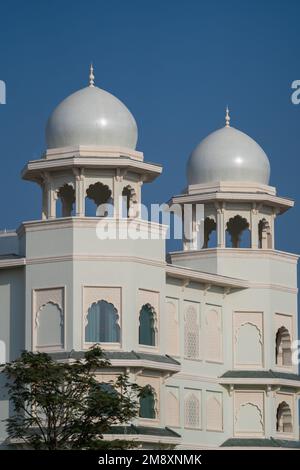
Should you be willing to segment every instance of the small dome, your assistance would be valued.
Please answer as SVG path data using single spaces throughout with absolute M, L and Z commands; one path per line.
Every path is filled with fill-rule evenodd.
M 212 133 L 199 143 L 190 156 L 187 165 L 187 172 L 188 184 L 199 184 L 223 181 L 241 181 L 253 182 L 268 185 L 270 174 L 270 164 L 267 156 L 261 147 L 250 137 L 244 133 L 228 125 Z
M 95 86 L 91 85 L 72 94 L 62 101 L 55 109 L 49 117 L 46 128 L 46 143 L 48 149 L 71 146 L 85 145 L 125 147 L 131 149 L 135 149 L 137 142 L 138 132 L 136 122 L 133 116 L 123 103 L 111 94 Z

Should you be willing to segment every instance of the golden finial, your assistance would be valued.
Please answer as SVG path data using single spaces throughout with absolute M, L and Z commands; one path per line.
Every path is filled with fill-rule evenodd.
M 90 87 L 94 87 L 94 78 L 95 80 L 94 71 L 93 65 L 91 62 L 90 67 L 89 81 L 89 85 Z
M 227 105 L 226 110 L 225 123 L 225 127 L 230 127 L 230 120 L 229 109 Z

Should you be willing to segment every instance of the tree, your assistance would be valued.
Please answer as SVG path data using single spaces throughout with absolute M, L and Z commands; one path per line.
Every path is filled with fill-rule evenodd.
M 107 383 L 97 381 L 96 372 L 110 366 L 99 346 L 95 346 L 84 354 L 84 359 L 71 362 L 56 362 L 47 354 L 43 353 L 23 352 L 18 359 L 4 366 L 3 372 L 8 378 L 7 386 L 10 399 L 14 409 L 14 414 L 7 419 L 7 429 L 9 437 L 21 440 L 30 448 L 51 450 L 62 449 L 118 449 L 131 448 L 135 445 L 133 441 L 124 440 L 106 441 L 104 437 L 104 433 L 110 432 L 112 425 L 127 423 L 138 415 L 139 408 L 138 397 L 145 392 L 138 385 L 129 383 L 127 375 L 119 375 L 115 381 Z

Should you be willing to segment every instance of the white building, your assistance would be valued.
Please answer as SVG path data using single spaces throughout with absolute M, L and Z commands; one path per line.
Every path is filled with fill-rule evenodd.
M 66 98 L 50 116 L 46 130 L 47 150 L 40 160 L 29 161 L 22 173 L 22 178 L 40 184 L 42 192 L 42 212 L 40 220 L 25 222 L 15 231 L 0 233 L 0 361 L 14 360 L 22 349 L 49 352 L 58 359 L 76 357 L 97 341 L 106 350 L 113 366 L 109 372 L 115 375 L 126 370 L 132 381 L 151 387 L 152 394 L 141 403 L 141 417 L 126 428 L 126 435 L 142 442 L 144 447 L 156 448 L 160 443 L 177 445 L 180 449 L 199 449 L 223 446 L 298 447 L 298 396 L 300 389 L 298 366 L 292 363 L 292 344 L 297 338 L 297 290 L 296 267 L 298 256 L 275 249 L 275 219 L 293 205 L 292 200 L 277 196 L 275 187 L 269 186 L 270 165 L 267 156 L 258 144 L 245 134 L 230 126 L 228 112 L 225 127 L 212 133 L 197 146 L 187 164 L 188 184 L 185 193 L 173 197 L 172 202 L 180 205 L 193 204 L 194 211 L 184 211 L 184 222 L 191 236 L 183 241 L 183 250 L 165 255 L 165 226 L 140 219 L 141 191 L 143 184 L 152 182 L 162 171 L 161 166 L 144 161 L 143 153 L 136 150 L 137 127 L 133 116 L 118 99 L 95 86 L 91 69 L 90 85 Z M 11 412 L 2 379 L 0 393 L 0 418 L 4 419 Z M 119 239 L 99 239 L 99 222 L 112 232 L 118 228 Z M 196 209 L 197 204 L 204 204 L 204 239 L 201 235 L 201 215 Z M 0 421 L 0 439 L 5 447 L 5 424 Z M 124 236 L 128 228 L 139 235 L 136 239 Z M 247 234 L 249 246 L 241 245 L 242 233 Z M 107 381 L 112 377 L 106 370 L 99 378 Z M 121 195 L 126 198 L 125 208 L 120 203 Z M 87 215 L 94 204 L 94 217 Z M 124 427 L 115 430 L 123 436 Z M 216 243 L 212 246 L 214 232 Z

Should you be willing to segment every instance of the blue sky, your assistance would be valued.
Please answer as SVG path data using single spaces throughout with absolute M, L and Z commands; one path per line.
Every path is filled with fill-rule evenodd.
M 250 135 L 260 143 L 270 158 L 271 166 L 271 184 L 277 186 L 279 194 L 299 200 L 299 169 L 300 106 L 293 105 L 290 98 L 292 80 L 300 79 L 299 32 L 300 1 L 267 1 L 141 0 L 29 1 L 1 2 L 0 57 L 0 80 L 5 80 L 7 87 L 7 105 L 0 105 L 0 157 L 2 161 L 2 175 L 0 189 L 0 228 L 15 228 L 23 221 L 40 217 L 41 194 L 37 185 L 20 180 L 20 172 L 27 160 L 38 158 L 45 147 L 44 130 L 47 118 L 52 110 L 64 97 L 87 84 L 89 62 L 94 62 L 97 85 L 118 96 L 129 108 L 137 120 L 139 131 L 138 149 L 143 151 L 147 160 L 164 164 L 164 174 L 154 183 L 143 188 L 145 202 L 162 202 L 179 193 L 185 185 L 185 167 L 188 156 L 197 143 L 210 132 L 224 125 L 224 108 L 228 102 L 231 110 L 231 124 Z M 299 253 L 300 242 L 298 232 L 300 208 L 297 203 L 295 208 L 277 219 L 276 248 Z

